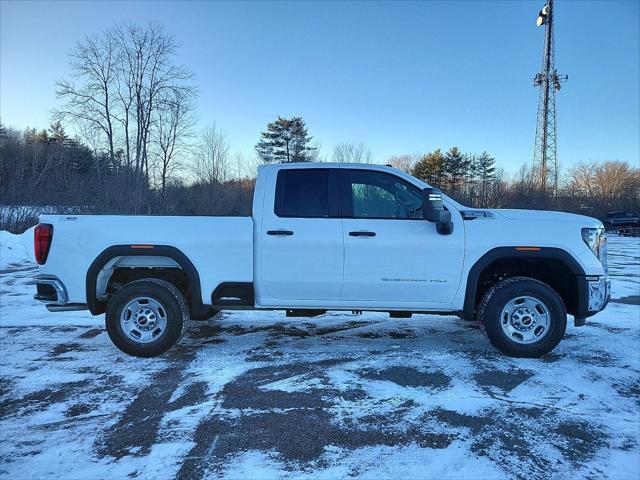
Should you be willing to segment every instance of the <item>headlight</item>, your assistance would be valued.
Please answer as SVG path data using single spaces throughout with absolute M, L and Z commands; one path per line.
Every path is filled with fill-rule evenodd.
M 599 228 L 582 228 L 582 238 L 583 240 L 596 256 L 598 256 L 599 238 L 598 239 Z
M 607 257 L 606 236 L 603 228 L 599 227 L 600 228 L 583 228 L 581 232 L 583 240 L 598 259 L 599 259 L 606 271 L 607 267 Z

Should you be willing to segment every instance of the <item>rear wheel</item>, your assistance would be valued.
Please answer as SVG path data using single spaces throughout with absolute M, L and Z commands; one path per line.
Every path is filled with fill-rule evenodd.
M 538 357 L 551 351 L 563 338 L 566 328 L 566 311 L 563 301 L 553 289 L 544 283 L 528 277 L 514 277 L 503 280 L 485 293 L 478 310 L 478 319 L 483 330 L 493 345 L 507 355 L 518 357 Z
M 183 294 L 172 284 L 166 281 L 158 279 L 142 279 L 129 283 L 116 292 L 107 305 L 106 318 L 106 326 L 108 334 L 115 346 L 125 353 L 133 356 L 144 357 L 154 357 L 165 352 L 178 342 L 186 330 L 189 320 L 189 310 Z

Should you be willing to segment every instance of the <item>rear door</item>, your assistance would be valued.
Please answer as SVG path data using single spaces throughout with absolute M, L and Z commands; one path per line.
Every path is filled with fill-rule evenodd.
M 263 303 L 293 304 L 297 301 L 320 300 L 330 303 L 339 301 L 343 270 L 343 243 L 339 200 L 338 169 L 328 168 L 286 168 L 271 172 L 278 178 L 268 180 L 268 184 L 275 182 L 275 204 L 264 204 L 260 247 L 260 274 L 259 279 Z
M 451 235 L 442 235 L 437 233 L 435 224 L 424 220 L 421 213 L 422 197 L 421 189 L 399 177 L 387 172 L 372 170 L 361 170 L 342 168 L 341 173 L 341 191 L 343 211 L 343 233 L 345 249 L 344 277 L 341 300 L 345 302 L 374 302 L 383 305 L 399 305 L 403 303 L 440 304 L 445 307 L 452 301 L 458 289 L 462 269 L 464 245 L 464 233 L 458 212 L 451 211 L 456 227 Z

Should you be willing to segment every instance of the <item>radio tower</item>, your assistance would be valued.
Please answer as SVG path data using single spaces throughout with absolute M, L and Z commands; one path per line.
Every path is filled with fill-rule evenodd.
M 554 0 L 548 0 L 547 4 L 540 10 L 537 22 L 538 26 L 545 26 L 545 35 L 542 64 L 542 71 L 535 75 L 533 85 L 539 88 L 539 96 L 533 166 L 533 180 L 543 200 L 547 198 L 551 190 L 553 198 L 557 198 L 558 182 L 558 170 L 556 142 L 557 138 L 556 123 L 556 92 L 560 90 L 561 84 L 569 79 L 567 75 L 559 75 L 554 64 Z

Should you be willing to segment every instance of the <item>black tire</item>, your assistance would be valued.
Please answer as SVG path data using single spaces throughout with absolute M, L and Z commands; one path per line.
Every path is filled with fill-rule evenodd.
M 123 352 L 129 355 L 139 357 L 153 357 L 163 354 L 178 342 L 186 331 L 189 321 L 189 310 L 184 296 L 173 284 L 159 279 L 149 278 L 134 281 L 127 284 L 119 290 L 108 302 L 105 316 L 107 332 L 115 346 Z M 158 302 L 163 308 L 163 313 L 166 319 L 166 325 L 159 337 L 148 343 L 136 342 L 125 334 L 120 325 L 120 316 L 124 308 L 137 297 L 148 297 Z
M 556 291 L 543 282 L 527 277 L 512 277 L 499 282 L 485 293 L 478 309 L 478 319 L 481 328 L 493 346 L 505 354 L 514 357 L 539 357 L 552 351 L 564 337 L 567 323 L 567 312 L 563 301 Z M 503 329 L 501 315 L 507 304 L 516 298 L 523 296 L 531 297 L 541 301 L 548 309 L 549 323 L 548 328 L 540 340 L 527 344 L 519 343 L 513 338 L 508 336 Z

